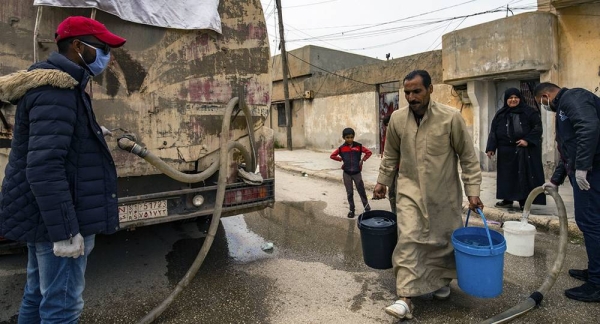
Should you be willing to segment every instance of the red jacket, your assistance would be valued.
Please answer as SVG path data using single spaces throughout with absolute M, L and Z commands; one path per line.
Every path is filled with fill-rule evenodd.
M 372 152 L 361 144 L 357 142 L 354 142 L 350 145 L 344 144 L 337 149 L 331 154 L 330 158 L 334 160 L 343 162 L 342 168 L 346 174 L 347 173 L 351 175 L 355 174 L 360 173 L 362 169 L 362 165 L 360 164 L 362 153 L 366 154 L 362 160 L 365 161 L 372 155 Z

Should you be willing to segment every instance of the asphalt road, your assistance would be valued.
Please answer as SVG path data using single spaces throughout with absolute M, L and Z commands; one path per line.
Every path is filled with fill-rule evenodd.
M 398 323 L 382 310 L 395 299 L 395 282 L 392 270 L 373 270 L 363 263 L 360 236 L 355 219 L 346 219 L 347 204 L 343 187 L 335 183 L 278 170 L 276 176 L 276 203 L 273 209 L 223 219 L 213 246 L 197 276 L 175 302 L 155 323 Z M 202 245 L 207 224 L 205 218 L 200 221 L 147 227 L 98 238 L 88 264 L 87 285 L 84 297 L 86 304 L 80 323 L 134 323 L 166 297 L 185 273 Z M 415 300 L 415 318 L 411 323 L 477 323 L 521 302 L 541 285 L 556 256 L 557 236 L 540 232 L 536 237 L 534 257 L 525 258 L 505 254 L 503 293 L 499 297 L 488 299 L 471 297 L 460 290 L 455 280 L 451 283 L 452 295 L 448 301 Z M 576 241 L 568 244 L 565 263 L 556 283 L 539 307 L 512 323 L 598 323 L 600 308 L 598 303 L 584 303 L 572 301 L 563 296 L 563 290 L 581 284 L 566 274 L 567 269 L 586 267 L 585 249 Z M 0 256 L 0 323 L 16 323 L 16 316 L 25 279 L 26 255 Z M 371 201 L 372 208 L 390 210 L 387 200 Z M 264 243 L 273 243 L 273 250 L 262 251 Z

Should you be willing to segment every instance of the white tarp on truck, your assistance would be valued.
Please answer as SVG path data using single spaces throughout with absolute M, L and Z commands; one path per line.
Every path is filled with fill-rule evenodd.
M 180 29 L 209 29 L 221 33 L 221 21 L 218 12 L 219 0 L 177 0 L 173 1 L 165 0 L 152 0 L 154 1 L 143 0 L 34 0 L 34 6 L 41 6 L 65 7 L 74 8 L 95 8 L 117 16 L 123 20 L 143 24 L 161 27 Z

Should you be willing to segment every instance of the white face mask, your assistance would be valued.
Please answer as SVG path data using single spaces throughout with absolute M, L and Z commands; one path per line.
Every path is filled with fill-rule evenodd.
M 548 96 L 547 95 L 543 95 L 540 99 L 540 107 L 548 111 L 552 112 L 553 110 L 550 105 L 550 101 Z M 547 101 L 547 103 L 545 105 L 544 102 L 544 97 Z

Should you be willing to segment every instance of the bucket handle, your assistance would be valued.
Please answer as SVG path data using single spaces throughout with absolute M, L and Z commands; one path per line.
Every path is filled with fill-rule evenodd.
M 489 242 L 490 246 L 490 250 L 493 250 L 493 245 L 489 229 L 487 223 L 487 221 L 481 209 L 477 207 L 476 211 L 481 217 L 483 221 Z M 465 227 L 469 226 L 468 225 L 468 222 L 471 210 L 470 208 L 467 213 L 467 215 L 465 223 Z

